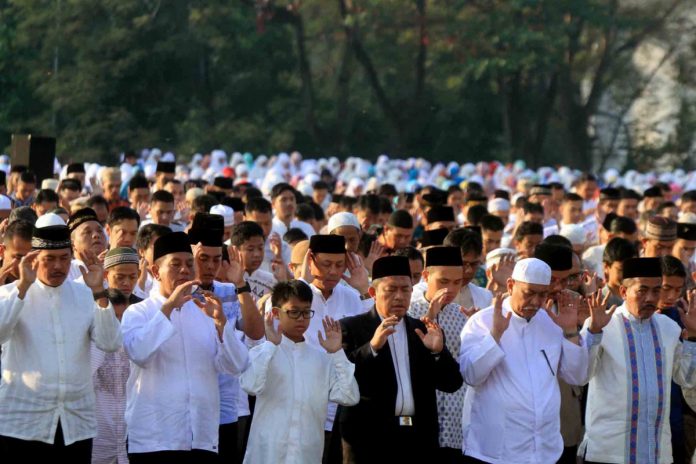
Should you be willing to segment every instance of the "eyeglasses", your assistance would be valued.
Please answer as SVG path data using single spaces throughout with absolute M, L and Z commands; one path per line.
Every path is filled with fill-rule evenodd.
M 464 268 L 477 268 L 481 265 L 481 261 L 479 260 L 475 261 L 462 261 L 462 264 Z
M 569 281 L 576 281 L 580 279 L 582 277 L 583 273 L 584 272 L 577 272 L 579 273 L 571 274 L 567 277 L 568 282 Z
M 280 308 L 275 308 L 282 311 L 286 313 L 288 317 L 294 320 L 300 319 L 300 317 L 307 320 L 310 319 L 314 316 L 315 312 L 314 310 L 287 310 Z

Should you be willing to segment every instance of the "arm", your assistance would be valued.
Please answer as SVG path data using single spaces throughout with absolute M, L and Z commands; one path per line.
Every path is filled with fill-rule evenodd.
M 259 340 L 263 338 L 264 334 L 264 326 L 263 317 L 260 311 L 258 310 L 251 293 L 247 291 L 239 294 L 238 297 L 240 305 L 240 311 L 242 318 L 242 325 L 241 327 L 245 335 L 252 340 Z M 245 281 L 241 285 L 242 286 L 246 285 Z
M 118 350 L 122 344 L 122 336 L 118 319 L 116 318 L 112 304 L 109 302 L 107 306 L 103 308 L 94 302 L 94 315 L 90 331 L 90 335 L 91 339 L 100 350 L 107 352 L 113 352 Z
M 490 374 L 503 360 L 505 356 L 504 352 L 491 334 L 490 330 L 483 321 L 481 316 L 470 319 L 465 325 L 462 331 L 459 358 L 460 371 L 465 381 L 468 385 L 475 386 L 481 385 L 487 379 Z
M 589 324 L 589 318 L 581 331 L 581 337 L 588 350 L 588 374 L 586 383 L 590 381 L 595 374 L 596 374 L 600 364 L 603 352 L 603 349 L 601 344 L 603 336 L 602 332 L 595 334 L 591 333 L 588 328 Z
M 236 337 L 234 323 L 226 323 L 223 330 L 222 340 L 216 336 L 217 348 L 215 362 L 218 372 L 239 375 L 247 368 L 249 361 L 249 354 L 247 349 L 243 342 Z
M 164 315 L 162 311 L 156 311 L 150 319 L 145 313 L 145 308 L 138 304 L 127 309 L 124 313 L 122 318 L 121 329 L 124 347 L 129 359 L 139 366 L 145 368 L 151 359 L 165 342 L 175 334 L 176 330 L 168 318 Z
M 569 384 L 579 386 L 584 385 L 588 382 L 589 372 L 589 356 L 588 351 L 583 345 L 583 339 L 580 340 L 580 345 L 571 342 L 564 338 L 562 341 L 561 354 L 557 370 L 559 377 Z
M 329 354 L 331 363 L 330 376 L 329 400 L 344 406 L 352 406 L 358 403 L 360 399 L 360 393 L 358 385 L 354 375 L 355 367 L 347 358 L 344 351 L 340 349 L 334 353 Z
M 685 388 L 696 388 L 696 342 L 686 340 L 677 345 L 673 368 L 673 378 L 676 383 Z
M 251 395 L 257 396 L 263 393 L 266 383 L 268 370 L 270 362 L 277 350 L 277 345 L 268 341 L 249 350 L 249 366 L 242 374 L 240 378 L 240 384 L 244 391 Z
M 455 393 L 464 383 L 462 375 L 460 372 L 459 365 L 448 350 L 444 348 L 435 359 L 435 385 L 438 390 L 449 393 Z
M 16 284 L 9 284 L 4 286 L 0 287 L 0 344 L 7 342 L 11 338 L 24 306 L 23 294 L 21 299 Z

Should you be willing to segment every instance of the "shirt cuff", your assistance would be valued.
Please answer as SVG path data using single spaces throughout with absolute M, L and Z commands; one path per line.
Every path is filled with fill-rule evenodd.
M 601 343 L 603 335 L 603 332 L 596 334 L 591 333 L 589 330 L 583 330 L 581 334 L 581 338 L 586 346 L 590 348 Z

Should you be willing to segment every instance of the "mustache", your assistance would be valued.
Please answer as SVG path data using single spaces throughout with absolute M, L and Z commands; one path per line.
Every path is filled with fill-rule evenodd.
M 653 304 L 646 304 L 641 307 L 642 310 L 656 310 L 657 308 L 657 306 Z

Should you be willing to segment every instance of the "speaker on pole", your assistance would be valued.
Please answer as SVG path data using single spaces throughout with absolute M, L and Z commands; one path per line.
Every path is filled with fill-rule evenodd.
M 53 178 L 53 174 L 55 159 L 56 138 L 37 136 L 30 134 L 12 134 L 11 164 L 16 165 L 25 165 L 36 174 L 37 180 L 37 189 L 41 184 L 42 180 L 48 178 Z

